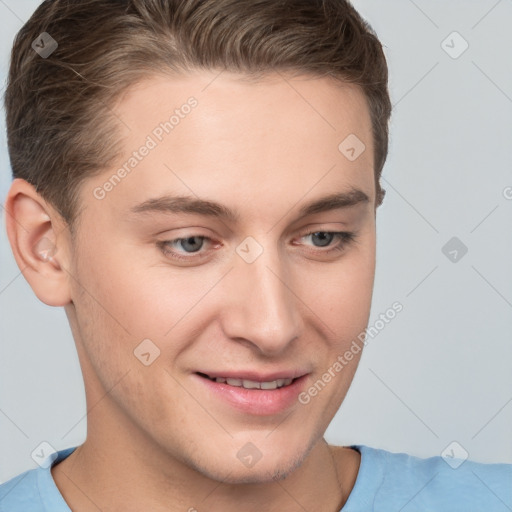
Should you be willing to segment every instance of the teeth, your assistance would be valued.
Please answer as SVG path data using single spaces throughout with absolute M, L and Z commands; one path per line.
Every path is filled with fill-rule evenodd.
M 226 378 L 218 377 L 213 380 L 219 383 L 226 383 L 229 385 L 239 387 L 243 387 L 247 389 L 257 389 L 270 390 L 279 388 L 290 384 L 294 380 L 290 378 L 284 379 L 278 379 L 273 381 L 267 382 L 261 382 L 253 381 L 246 379 L 242 379 Z
M 261 387 L 260 383 L 255 381 L 247 380 L 244 379 L 242 382 L 242 386 L 247 389 L 260 389 Z

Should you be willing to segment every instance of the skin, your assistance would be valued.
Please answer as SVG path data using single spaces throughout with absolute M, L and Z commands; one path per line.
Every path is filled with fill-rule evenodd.
M 79 200 L 82 210 L 75 240 L 65 222 L 27 181 L 14 180 L 6 201 L 8 235 L 16 261 L 38 298 L 48 305 L 64 307 L 72 329 L 84 378 L 88 412 L 86 441 L 69 458 L 52 468 L 52 475 L 66 502 L 76 511 L 196 510 L 221 511 L 338 511 L 346 501 L 358 475 L 360 454 L 347 447 L 332 447 L 333 459 L 323 435 L 350 387 L 361 351 L 306 405 L 296 402 L 286 411 L 266 416 L 245 415 L 221 400 L 210 396 L 192 374 L 202 369 L 253 369 L 264 372 L 297 367 L 309 371 L 304 389 L 311 387 L 368 325 L 375 271 L 375 189 L 370 115 L 362 92 L 357 86 L 337 84 L 326 78 L 270 74 L 256 84 L 235 74 L 200 71 L 178 78 L 155 76 L 130 89 L 113 109 L 120 120 L 126 155 L 112 167 L 82 183 Z M 130 217 L 130 207 L 166 192 L 217 201 L 239 213 L 238 223 L 195 214 L 152 213 Z M 154 128 L 192 95 L 199 103 L 102 201 L 92 194 L 140 147 Z M 355 187 L 368 195 L 369 202 L 298 218 L 298 210 L 308 201 Z M 157 242 L 194 236 L 208 237 L 195 257 L 190 246 L 176 243 L 170 248 L 191 261 L 185 264 L 163 253 Z M 366 149 L 354 162 L 346 158 L 337 147 L 352 132 L 366 144 Z M 134 355 L 134 349 L 147 337 L 160 349 L 160 356 L 147 367 Z M 330 250 L 343 242 L 335 237 L 326 248 L 314 232 L 349 231 L 358 236 L 340 251 Z M 250 235 L 264 250 L 250 265 L 235 250 Z M 236 457 L 239 450 L 250 441 L 263 455 L 253 467 L 247 467 Z M 37 250 L 49 240 L 54 250 L 44 259 Z

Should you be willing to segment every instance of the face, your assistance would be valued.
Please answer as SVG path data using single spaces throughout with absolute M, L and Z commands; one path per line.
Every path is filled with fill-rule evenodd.
M 181 461 L 208 476 L 233 482 L 262 482 L 294 469 L 318 442 L 342 402 L 352 380 L 362 351 L 353 350 L 350 362 L 344 355 L 368 324 L 375 268 L 375 193 L 371 123 L 362 91 L 319 78 L 285 78 L 275 73 L 255 83 L 236 75 L 201 72 L 180 78 L 154 77 L 129 90 L 114 110 L 122 125 L 124 155 L 114 166 L 84 183 L 80 196 L 82 210 L 77 239 L 72 249 L 71 303 L 66 308 L 76 341 L 90 403 L 102 398 L 102 409 L 116 418 L 116 436 L 136 436 L 162 456 Z M 113 436 L 91 423 L 88 435 Z M 230 382 L 216 382 L 204 376 L 229 378 Z M 257 380 L 267 389 L 249 389 Z

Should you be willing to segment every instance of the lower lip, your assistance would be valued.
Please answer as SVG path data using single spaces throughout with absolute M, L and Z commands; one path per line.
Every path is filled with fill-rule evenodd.
M 298 402 L 298 396 L 304 386 L 307 376 L 305 375 L 293 381 L 290 385 L 272 390 L 250 389 L 228 385 L 227 383 L 220 383 L 193 373 L 193 377 L 206 387 L 209 392 L 215 396 L 219 397 L 227 402 L 237 409 L 245 413 L 256 415 L 273 415 L 285 411 L 294 404 Z

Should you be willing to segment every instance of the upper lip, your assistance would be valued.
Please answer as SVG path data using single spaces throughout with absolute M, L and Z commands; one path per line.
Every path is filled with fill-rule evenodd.
M 287 379 L 289 378 L 294 379 L 302 376 L 310 372 L 299 370 L 284 370 L 267 373 L 249 370 L 245 371 L 234 371 L 226 370 L 224 371 L 208 370 L 196 372 L 197 373 L 202 373 L 212 378 L 220 377 L 244 380 L 249 380 L 259 382 L 270 382 L 279 379 Z

